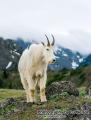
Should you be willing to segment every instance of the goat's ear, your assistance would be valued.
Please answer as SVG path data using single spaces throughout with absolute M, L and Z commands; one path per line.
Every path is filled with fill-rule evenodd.
M 45 46 L 44 42 L 41 42 L 42 45 Z

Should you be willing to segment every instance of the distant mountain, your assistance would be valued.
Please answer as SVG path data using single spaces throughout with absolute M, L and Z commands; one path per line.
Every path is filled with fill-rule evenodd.
M 83 61 L 80 65 L 91 65 L 91 54 L 90 54 L 86 57 L 85 57 Z
M 16 43 L 18 45 L 24 50 L 26 48 L 32 43 L 27 41 L 26 42 L 21 38 L 17 38 Z
M 78 52 L 74 52 L 69 49 L 59 46 L 57 46 L 55 50 L 56 59 L 56 63 L 52 65 L 48 66 L 53 70 L 59 70 L 64 68 L 71 69 L 76 69 L 83 60 L 83 56 Z
M 0 38 L 0 69 L 6 69 L 8 70 L 17 69 L 17 64 L 22 53 L 22 51 L 30 45 L 31 45 L 32 42 L 25 42 L 23 39 L 19 38 L 17 40 L 7 39 L 4 40 L 3 38 Z M 83 56 L 78 52 L 74 52 L 69 49 L 59 46 L 56 46 L 55 49 L 56 60 L 55 64 L 49 65 L 49 69 L 54 70 L 59 70 L 64 68 L 71 69 L 76 69 L 79 65 L 80 64 L 84 61 Z

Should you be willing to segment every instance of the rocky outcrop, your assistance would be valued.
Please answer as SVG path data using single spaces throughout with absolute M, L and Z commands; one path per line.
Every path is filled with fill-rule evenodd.
M 73 83 L 69 81 L 61 81 L 59 82 L 54 82 L 50 85 L 47 87 L 46 93 L 48 98 L 53 95 L 58 94 L 58 95 L 62 93 L 62 92 L 66 92 L 70 95 L 79 96 L 79 92 Z

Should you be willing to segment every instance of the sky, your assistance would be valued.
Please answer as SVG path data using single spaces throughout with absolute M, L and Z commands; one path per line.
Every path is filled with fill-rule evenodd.
M 46 34 L 49 36 L 50 40 L 51 38 L 50 34 L 52 33 L 55 36 L 56 44 L 59 44 L 65 47 L 72 49 L 72 50 L 81 52 L 83 54 L 87 54 L 91 53 L 91 0 L 0 0 L 0 36 L 7 38 L 14 38 L 21 37 L 25 39 L 32 39 L 41 41 L 45 41 L 45 37 L 44 34 Z

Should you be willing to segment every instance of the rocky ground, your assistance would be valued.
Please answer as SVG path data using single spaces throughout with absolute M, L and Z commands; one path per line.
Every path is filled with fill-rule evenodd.
M 25 99 L 21 98 L 13 99 L 14 98 L 9 98 L 5 100 L 6 101 L 0 103 L 0 120 L 31 120 L 54 120 L 58 119 L 59 116 L 60 120 L 83 120 L 81 119 L 87 120 L 91 120 L 91 104 L 89 100 L 85 99 L 82 97 L 67 96 L 55 96 L 57 97 L 53 98 L 46 103 L 37 103 L 33 104 L 31 103 L 27 103 L 26 104 Z M 50 118 L 49 112 L 52 116 L 54 118 Z M 53 112 L 57 114 L 55 114 L 53 116 Z M 56 115 L 58 116 L 55 116 Z M 49 118 L 46 118 L 47 117 Z
M 86 94 L 84 86 L 83 88 L 76 89 L 74 85 L 72 83 L 68 82 L 64 82 L 60 83 L 56 82 L 54 83 L 48 87 L 46 91 L 48 100 L 46 103 L 40 103 L 40 101 L 34 104 L 30 103 L 26 103 L 26 101 L 24 91 L 14 90 L 0 90 L 0 120 L 91 120 L 91 97 Z M 69 92 L 71 89 L 72 87 L 72 91 L 71 93 Z M 77 92 L 77 94 L 74 94 L 74 92 Z M 66 85 L 65 86 L 65 87 L 62 86 Z M 55 90 L 54 91 L 54 92 L 51 91 Z M 9 94 L 8 95 L 8 96 L 5 95 Z M 63 92 L 62 90 L 63 88 Z

